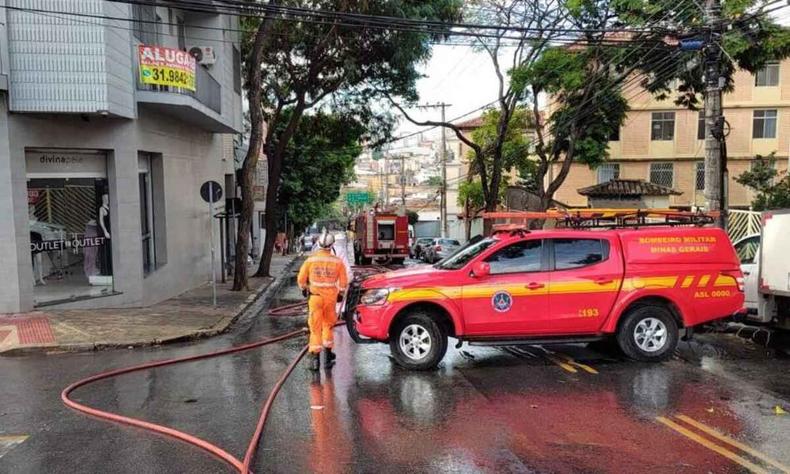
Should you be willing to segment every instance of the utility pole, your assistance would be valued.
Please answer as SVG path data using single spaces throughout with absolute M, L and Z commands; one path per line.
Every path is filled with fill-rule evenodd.
M 389 205 L 389 169 L 387 156 L 388 155 L 384 154 L 383 159 L 383 167 L 382 180 L 383 190 L 383 208 L 387 209 Z
M 440 218 L 442 225 L 442 237 L 448 237 L 447 203 L 447 199 L 446 148 L 446 127 L 441 127 L 441 169 L 442 173 L 441 202 Z M 444 124 L 446 117 L 445 113 L 447 104 L 441 102 L 441 120 Z
M 707 37 L 704 51 L 705 79 L 704 105 L 705 109 L 705 187 L 704 192 L 707 210 L 712 211 L 720 211 L 721 215 L 717 220 L 717 226 L 726 228 L 726 174 L 722 143 L 724 141 L 722 107 L 722 95 L 723 79 L 721 75 L 721 22 L 720 17 L 721 9 L 720 0 L 706 0 L 705 16 L 706 32 Z
M 446 238 L 449 234 L 447 215 L 447 187 L 446 164 L 446 128 L 441 126 L 441 147 L 440 154 L 441 176 L 442 183 L 440 189 L 440 211 L 441 233 L 441 237 Z M 443 102 L 439 102 L 435 104 L 429 104 L 418 106 L 420 108 L 441 108 L 441 123 L 446 122 L 446 108 L 452 105 Z
M 401 197 L 402 205 L 405 212 L 406 206 L 406 201 L 405 186 L 406 182 L 405 167 L 405 155 L 400 155 L 401 167 L 400 179 L 401 183 Z

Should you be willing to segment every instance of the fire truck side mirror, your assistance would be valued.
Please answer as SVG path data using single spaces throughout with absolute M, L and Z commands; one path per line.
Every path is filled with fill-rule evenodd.
M 482 278 L 488 276 L 490 273 L 490 267 L 489 263 L 485 262 L 476 262 L 473 267 L 471 276 L 477 278 Z

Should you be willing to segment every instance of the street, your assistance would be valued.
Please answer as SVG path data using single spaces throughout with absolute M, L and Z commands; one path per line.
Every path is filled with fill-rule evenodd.
M 292 374 L 278 397 L 253 466 L 261 472 L 789 472 L 790 415 L 781 414 L 790 407 L 790 360 L 782 351 L 767 349 L 741 335 L 703 334 L 692 343 L 682 343 L 674 359 L 662 364 L 633 363 L 609 351 L 580 345 L 451 348 L 439 370 L 425 373 L 402 371 L 391 362 L 387 345 L 355 345 L 342 327 L 336 328 L 338 364 L 318 379 L 300 367 Z M 0 400 L 0 473 L 77 472 L 231 472 L 229 467 L 193 447 L 139 430 L 86 417 L 63 406 L 59 392 L 71 382 L 100 371 L 160 359 L 206 352 L 286 332 L 304 325 L 304 317 L 258 315 L 254 320 L 241 321 L 230 333 L 207 341 L 144 349 L 0 358 Z M 238 456 L 243 453 L 264 399 L 283 370 L 306 342 L 302 338 L 234 355 L 126 375 L 77 390 L 73 398 L 87 405 L 171 426 L 203 438 Z M 294 286 L 284 288 L 274 306 L 294 301 Z

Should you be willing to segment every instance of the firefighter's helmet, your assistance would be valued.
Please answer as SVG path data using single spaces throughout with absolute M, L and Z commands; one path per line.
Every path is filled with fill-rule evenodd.
M 318 240 L 318 243 L 321 248 L 331 248 L 334 243 L 335 239 L 332 234 L 325 230 L 320 236 Z

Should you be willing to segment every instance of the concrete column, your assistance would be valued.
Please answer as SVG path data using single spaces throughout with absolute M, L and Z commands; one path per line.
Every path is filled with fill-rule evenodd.
M 133 140 L 115 142 L 119 145 L 108 155 L 108 179 L 110 191 L 110 204 L 114 290 L 123 293 L 121 300 L 125 302 L 141 302 L 143 294 L 143 280 L 140 214 L 140 201 L 138 179 L 138 167 L 137 150 L 132 146 Z
M 0 92 L 0 218 L 4 222 L 0 227 L 0 260 L 4 277 L 0 289 L 0 313 L 8 313 L 28 311 L 33 308 L 33 286 L 32 263 L 30 254 L 29 231 L 24 152 L 13 149 L 9 136 L 9 119 L 6 94 Z

